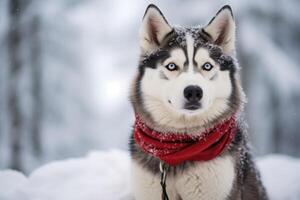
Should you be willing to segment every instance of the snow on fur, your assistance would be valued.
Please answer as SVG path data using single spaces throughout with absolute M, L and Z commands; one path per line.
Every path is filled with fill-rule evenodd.
M 92 152 L 83 158 L 70 159 L 51 163 L 39 168 L 27 177 L 21 173 L 11 170 L 0 171 L 0 200 L 63 200 L 67 199 L 78 200 L 128 200 L 132 199 L 130 185 L 130 161 L 128 153 L 119 150 Z M 270 155 L 262 158 L 258 159 L 258 165 L 261 171 L 263 180 L 266 186 L 271 200 L 296 200 L 300 199 L 300 188 L 297 181 L 300 180 L 300 160 L 282 155 Z

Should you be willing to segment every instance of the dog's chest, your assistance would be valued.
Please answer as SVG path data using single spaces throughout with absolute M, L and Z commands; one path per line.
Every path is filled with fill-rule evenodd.
M 171 199 L 196 200 L 202 199 L 205 200 L 223 200 L 229 195 L 233 184 L 235 174 L 233 160 L 231 156 L 227 156 L 223 157 L 220 157 L 210 161 L 202 162 L 194 166 L 175 176 L 167 176 L 167 191 Z M 160 199 L 161 192 L 160 181 L 159 177 L 152 174 L 144 169 L 137 163 L 133 162 L 133 181 L 135 198 L 139 200 L 154 200 Z

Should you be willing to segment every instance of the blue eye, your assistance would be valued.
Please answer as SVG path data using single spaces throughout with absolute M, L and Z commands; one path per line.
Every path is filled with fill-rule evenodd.
M 169 63 L 169 64 L 165 66 L 169 71 L 174 71 L 178 69 L 177 65 L 173 63 Z
M 202 65 L 202 69 L 208 71 L 209 71 L 214 67 L 208 62 L 206 62 L 206 63 Z

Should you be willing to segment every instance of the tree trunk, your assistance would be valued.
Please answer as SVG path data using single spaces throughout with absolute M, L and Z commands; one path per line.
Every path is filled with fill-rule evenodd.
M 39 34 L 40 28 L 40 18 L 36 15 L 32 17 L 31 24 L 31 56 L 32 78 L 31 76 L 32 82 L 32 94 L 33 104 L 31 128 L 31 139 L 33 150 L 34 156 L 40 157 L 42 152 L 41 139 L 41 133 L 42 111 L 42 90 L 41 92 L 42 83 L 41 54 L 41 50 Z
M 9 0 L 9 22 L 8 45 L 9 66 L 8 93 L 8 107 L 10 120 L 10 125 L 9 129 L 10 133 L 11 161 L 10 166 L 13 169 L 18 170 L 22 170 L 21 145 L 22 129 L 21 131 L 22 121 L 20 105 L 20 94 L 18 94 L 18 90 L 21 68 L 22 70 L 21 58 L 20 54 L 21 38 L 20 22 L 21 14 L 21 0 Z

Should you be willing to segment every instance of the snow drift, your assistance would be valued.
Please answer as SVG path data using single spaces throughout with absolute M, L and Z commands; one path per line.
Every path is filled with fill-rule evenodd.
M 120 150 L 111 150 L 109 151 L 90 152 L 86 157 L 59 161 L 50 163 L 37 169 L 27 177 L 19 172 L 10 170 L 0 171 L 0 200 L 67 200 L 127 200 L 132 199 L 130 184 L 130 161 L 128 153 Z M 294 158 L 281 155 L 270 155 L 262 158 L 258 159 L 258 165 L 261 171 L 263 180 L 266 186 L 272 200 L 296 200 L 300 199 L 300 188 L 297 181 L 300 180 L 300 161 Z

